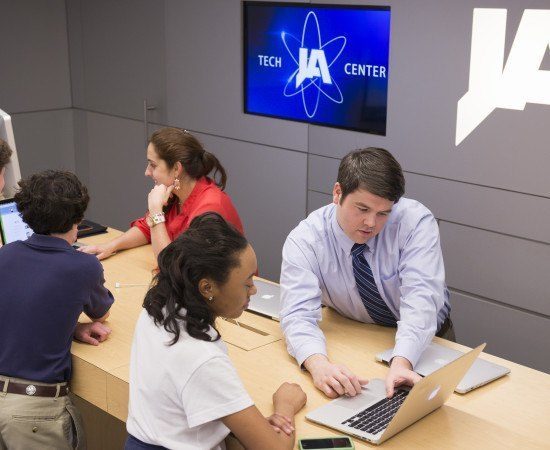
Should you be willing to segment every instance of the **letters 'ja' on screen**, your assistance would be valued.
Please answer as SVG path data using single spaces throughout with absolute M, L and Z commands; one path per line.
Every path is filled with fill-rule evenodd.
M 356 6 L 244 2 L 244 111 L 248 113 L 288 119 L 367 132 L 380 135 L 386 135 L 387 98 L 389 71 L 390 7 L 381 6 Z

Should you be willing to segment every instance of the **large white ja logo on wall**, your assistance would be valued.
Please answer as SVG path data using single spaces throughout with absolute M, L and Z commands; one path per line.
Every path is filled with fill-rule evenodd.
M 516 34 L 505 67 L 504 62 L 505 37 L 507 13 L 507 9 L 485 9 L 475 8 L 473 14 L 473 23 L 469 83 L 469 91 L 458 101 L 455 145 L 459 145 L 495 108 L 524 110 L 526 103 L 534 103 L 550 105 L 550 71 L 540 70 L 541 63 L 550 44 L 550 10 L 525 10 Z

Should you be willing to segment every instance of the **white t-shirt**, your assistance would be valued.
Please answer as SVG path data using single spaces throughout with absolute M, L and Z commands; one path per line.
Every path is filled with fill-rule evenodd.
M 179 341 L 173 345 L 168 345 L 174 335 L 169 333 L 161 326 L 156 326 L 147 312 L 143 310 L 136 325 L 131 353 L 129 414 L 127 421 L 127 431 L 140 441 L 173 449 L 225 449 L 224 440 L 229 431 L 220 418 L 247 408 L 253 404 L 228 356 L 226 347 L 222 340 L 207 342 L 190 337 L 182 325 Z M 213 329 L 208 332 L 215 337 Z

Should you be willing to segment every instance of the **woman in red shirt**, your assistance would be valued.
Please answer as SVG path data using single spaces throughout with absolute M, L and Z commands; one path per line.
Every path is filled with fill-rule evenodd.
M 132 248 L 151 243 L 155 256 L 180 234 L 187 229 L 192 219 L 201 214 L 210 211 L 217 212 L 242 233 L 243 229 L 241 221 L 229 196 L 224 191 L 227 177 L 224 169 L 216 157 L 205 150 L 197 139 L 187 131 L 176 128 L 169 127 L 153 132 L 147 148 L 147 164 L 145 175 L 152 178 L 156 184 L 148 196 L 148 211 L 145 216 L 132 222 L 129 230 L 121 236 L 109 242 L 99 245 L 82 247 L 81 251 L 97 255 L 99 259 L 107 258 L 117 251 Z M 219 175 L 218 183 L 207 176 L 214 170 L 214 178 Z

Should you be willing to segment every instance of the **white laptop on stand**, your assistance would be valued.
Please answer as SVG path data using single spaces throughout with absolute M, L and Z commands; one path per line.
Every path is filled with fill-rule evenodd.
M 455 392 L 463 394 L 484 385 L 509 373 L 511 369 L 479 358 L 474 361 L 472 366 L 455 388 Z M 429 375 L 441 367 L 458 358 L 464 354 L 460 351 L 452 349 L 436 343 L 432 342 L 423 353 L 414 368 L 414 371 L 423 376 Z M 384 362 L 388 364 L 392 355 L 393 349 L 389 349 L 375 356 L 378 362 Z

